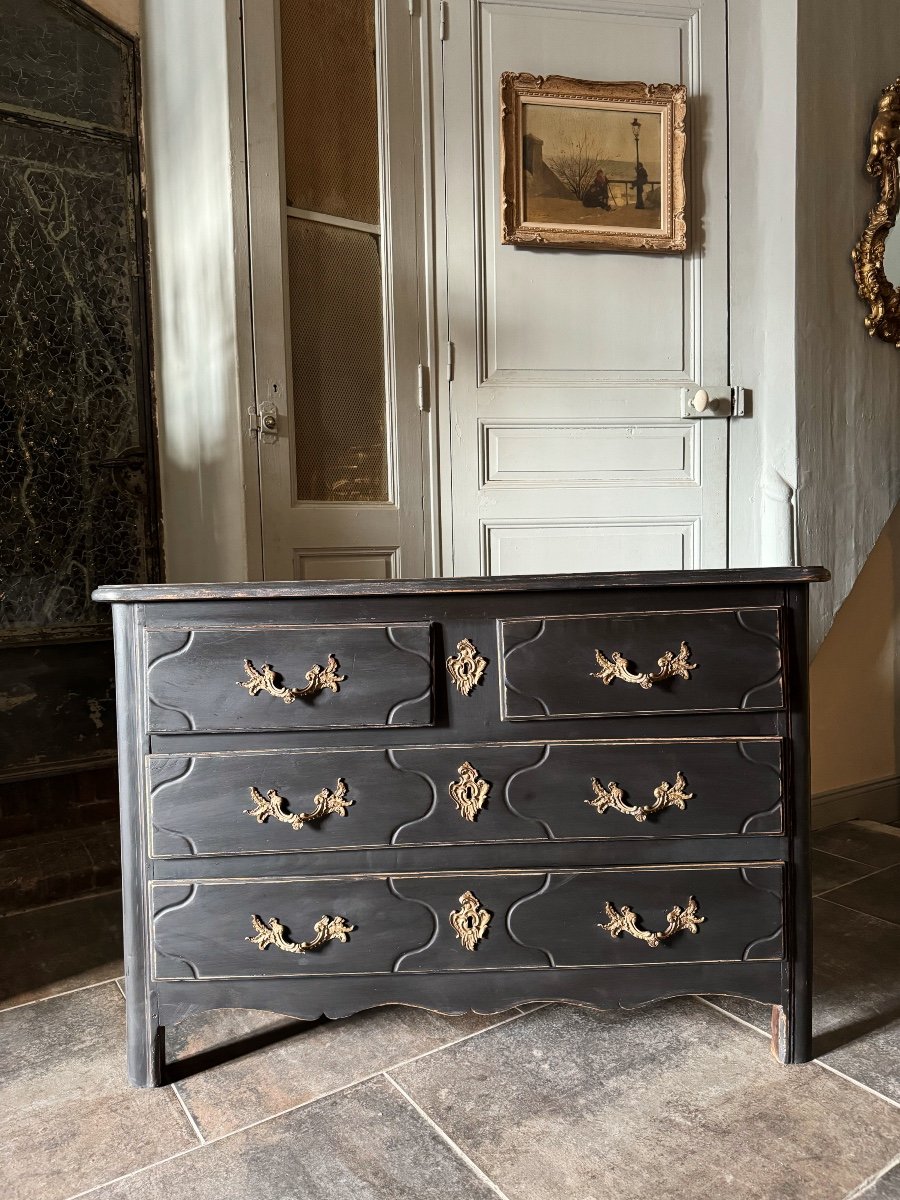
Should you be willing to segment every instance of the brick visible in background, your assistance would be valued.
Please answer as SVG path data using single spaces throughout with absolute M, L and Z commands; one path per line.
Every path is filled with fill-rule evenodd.
M 118 795 L 116 770 L 113 766 L 89 771 L 0 783 L 0 845 L 8 838 L 15 838 L 59 828 L 76 829 L 118 819 Z
M 120 857 L 116 776 L 114 769 L 108 769 L 0 784 L 0 913 L 20 911 L 56 901 L 74 898 L 118 885 L 120 877 Z

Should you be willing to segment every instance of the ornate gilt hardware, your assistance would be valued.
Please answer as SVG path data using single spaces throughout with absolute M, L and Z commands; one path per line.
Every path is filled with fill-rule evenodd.
M 306 823 L 314 822 L 329 814 L 345 816 L 347 807 L 354 801 L 347 798 L 347 785 L 343 779 L 338 779 L 335 791 L 324 788 L 314 796 L 312 811 L 292 814 L 285 810 L 286 800 L 274 789 L 269 789 L 264 797 L 256 787 L 250 786 L 250 794 L 256 808 L 242 810 L 247 814 L 255 817 L 258 823 L 265 823 L 270 816 L 279 821 L 290 824 L 292 829 L 298 830 Z
M 617 679 L 640 686 L 643 690 L 648 690 L 655 684 L 660 683 L 674 677 L 689 679 L 691 671 L 697 669 L 697 664 L 689 662 L 691 652 L 686 642 L 682 641 L 677 655 L 667 650 L 657 661 L 659 671 L 648 673 L 631 671 L 628 660 L 619 652 L 613 652 L 611 662 L 599 650 L 595 650 L 596 661 L 602 670 L 591 675 L 601 680 L 604 685 L 610 685 Z
M 886 239 L 894 228 L 900 208 L 900 193 L 897 188 L 900 175 L 900 77 L 882 90 L 870 133 L 870 148 L 865 168 L 876 184 L 877 194 L 876 204 L 868 212 L 866 226 L 852 253 L 857 292 L 869 309 L 864 322 L 870 336 L 876 336 L 900 348 L 900 280 L 888 278 L 884 263 Z
M 251 914 L 251 922 L 256 932 L 256 936 L 244 938 L 262 950 L 271 945 L 286 953 L 301 954 L 319 949 L 330 940 L 348 941 L 348 933 L 354 930 L 355 926 L 347 923 L 343 917 L 339 916 L 332 918 L 324 914 L 314 925 L 315 936 L 309 941 L 293 942 L 285 937 L 285 926 L 273 917 L 269 919 L 268 925 L 255 914 Z
M 593 807 L 601 814 L 610 808 L 632 817 L 639 822 L 645 822 L 648 816 L 653 815 L 669 807 L 673 807 L 684 810 L 686 801 L 693 798 L 693 794 L 684 790 L 688 783 L 680 771 L 676 774 L 674 786 L 663 780 L 654 791 L 654 803 L 634 806 L 625 803 L 625 792 L 612 780 L 605 789 L 595 777 L 590 780 L 595 796 L 584 802 Z
M 457 688 L 464 696 L 468 696 L 476 685 L 480 682 L 488 661 L 478 654 L 477 647 L 467 638 L 457 643 L 458 654 L 448 657 L 446 661 L 447 669 Z
M 686 931 L 696 935 L 700 923 L 705 921 L 706 917 L 698 915 L 696 898 L 691 896 L 686 907 L 682 909 L 676 905 L 667 914 L 667 926 L 662 932 L 655 933 L 639 929 L 637 923 L 641 918 L 627 905 L 621 905 L 621 912 L 617 911 L 612 902 L 606 902 L 605 910 L 609 920 L 607 924 L 599 924 L 599 928 L 609 932 L 612 937 L 619 937 L 624 933 L 647 943 L 651 948 L 655 948 L 681 931 Z
M 260 671 L 256 669 L 250 659 L 244 659 L 244 670 L 248 677 L 247 681 L 237 681 L 253 697 L 264 691 L 288 704 L 300 699 L 309 698 L 326 689 L 336 693 L 340 690 L 339 684 L 345 681 L 346 676 L 337 674 L 339 663 L 335 656 L 330 654 L 325 669 L 315 663 L 305 675 L 308 684 L 303 689 L 276 685 L 277 673 L 270 664 L 264 663 Z
M 459 780 L 450 784 L 448 790 L 462 817 L 473 822 L 486 801 L 491 783 L 481 778 L 476 768 L 467 761 L 458 767 Z
M 459 898 L 461 909 L 450 912 L 449 920 L 464 949 L 468 951 L 474 951 L 479 941 L 484 937 L 492 915 L 488 910 L 482 908 L 479 901 L 471 891 L 467 891 Z

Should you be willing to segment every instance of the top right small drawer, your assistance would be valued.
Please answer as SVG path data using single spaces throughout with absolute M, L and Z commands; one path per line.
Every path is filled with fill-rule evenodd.
M 781 614 L 779 607 L 749 607 L 738 609 L 689 610 L 640 614 L 625 613 L 509 619 L 498 622 L 503 674 L 503 720 L 534 720 L 625 715 L 774 710 L 785 707 Z

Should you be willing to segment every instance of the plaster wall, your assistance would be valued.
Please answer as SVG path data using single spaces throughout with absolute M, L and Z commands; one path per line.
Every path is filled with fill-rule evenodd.
M 86 6 L 90 8 L 133 37 L 140 36 L 140 0 L 83 0 Z
M 881 534 L 812 665 L 810 687 L 810 721 L 813 794 L 824 801 L 829 793 L 898 778 L 900 774 L 900 511 L 898 507 Z
M 900 350 L 866 335 L 862 322 L 866 309 L 855 293 L 850 254 L 875 195 L 871 179 L 863 172 L 872 112 L 881 89 L 900 73 L 900 16 L 895 0 L 799 0 L 799 55 L 798 66 L 796 326 L 799 552 L 802 563 L 824 563 L 833 573 L 832 583 L 811 589 L 811 631 L 814 650 L 820 644 L 900 497 Z
M 255 443 L 248 437 L 247 408 L 253 403 L 240 22 L 240 0 L 145 0 L 142 10 L 142 54 L 150 258 L 154 328 L 154 353 L 166 573 L 168 580 L 241 580 L 256 577 L 259 509 Z
M 749 390 L 749 414 L 730 423 L 729 566 L 787 566 L 797 562 L 794 506 L 797 455 L 794 327 L 795 295 L 795 178 L 797 149 L 793 116 L 796 106 L 797 0 L 729 0 L 729 182 L 731 350 L 730 382 Z

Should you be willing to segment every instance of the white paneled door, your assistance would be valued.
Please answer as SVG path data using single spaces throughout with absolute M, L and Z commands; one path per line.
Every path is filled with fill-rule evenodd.
M 686 420 L 681 417 L 682 389 L 721 384 L 728 379 L 726 34 L 724 0 L 695 0 L 689 4 L 646 0 L 446 0 L 440 37 L 443 169 L 449 386 L 440 459 L 446 573 L 461 575 L 725 566 L 728 420 Z M 504 70 L 593 80 L 685 83 L 688 94 L 687 151 L 688 251 L 680 255 L 503 246 L 500 239 L 499 80 Z

